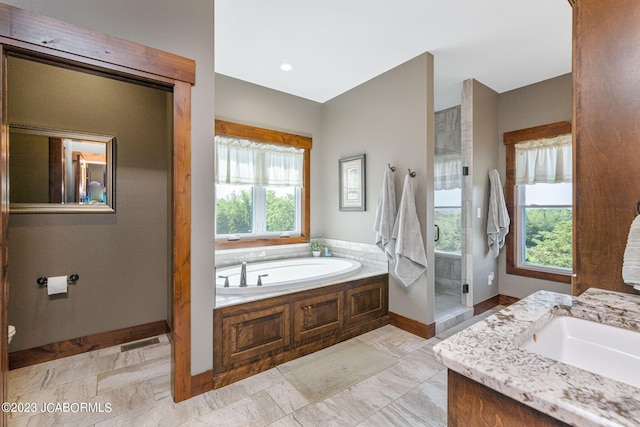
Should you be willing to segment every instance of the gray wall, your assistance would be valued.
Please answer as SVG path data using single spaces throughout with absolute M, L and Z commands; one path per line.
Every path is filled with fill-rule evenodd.
M 322 174 L 314 180 L 314 201 L 312 215 L 316 217 L 319 228 L 313 232 L 330 238 L 373 244 L 374 238 L 373 226 L 376 206 L 384 172 L 389 162 L 396 167 L 396 187 L 399 202 L 405 175 L 409 167 L 418 173 L 413 181 L 417 210 L 420 220 L 424 242 L 428 246 L 429 277 L 423 276 L 407 289 L 392 276 L 390 280 L 390 310 L 394 312 L 424 323 L 433 323 L 433 246 L 426 243 L 433 240 L 433 215 L 427 215 L 427 206 L 433 205 L 433 162 L 434 140 L 433 83 L 433 57 L 429 54 L 423 54 L 325 103 L 323 109 L 321 144 L 317 166 Z M 366 153 L 366 194 L 367 208 L 365 212 L 340 212 L 338 208 L 338 160 L 344 157 Z
M 505 179 L 505 148 L 503 142 L 503 134 L 507 132 L 560 121 L 572 121 L 572 77 L 570 73 L 561 76 L 501 94 L 498 99 L 499 111 L 499 120 L 498 124 L 499 134 L 498 150 L 500 162 L 499 170 L 503 184 Z M 501 294 L 522 298 L 538 290 L 547 290 L 571 294 L 570 284 L 547 281 L 515 275 L 506 274 L 506 258 L 504 250 L 499 257 L 500 289 Z
M 51 1 L 29 0 L 4 0 L 4 2 L 34 12 L 150 46 L 196 60 L 196 83 L 192 91 L 191 129 L 192 143 L 192 234 L 191 257 L 191 365 L 192 375 L 212 368 L 213 350 L 213 329 L 212 310 L 214 302 L 213 287 L 214 245 L 214 204 L 213 173 L 214 65 L 214 2 L 209 0 L 193 0 L 186 2 L 178 2 L 174 0 L 143 0 L 139 1 L 119 0 L 61 0 Z
M 498 94 L 494 91 L 476 80 L 470 79 L 463 82 L 462 103 L 462 145 L 466 163 L 470 168 L 470 176 L 462 178 L 466 185 L 463 191 L 463 221 L 466 225 L 464 232 L 466 243 L 466 262 L 463 262 L 463 274 L 472 288 L 472 303 L 476 304 L 499 294 L 497 262 L 489 252 L 486 233 L 487 216 L 489 196 L 489 184 L 488 175 L 489 171 L 498 167 Z M 487 276 L 493 272 L 494 278 L 492 286 L 488 286 Z M 476 215 L 480 208 L 480 218 Z
M 167 135 L 170 129 L 165 121 L 168 92 L 15 58 L 9 58 L 8 74 L 9 84 L 9 122 L 51 128 L 112 135 L 117 138 L 117 212 L 113 214 L 11 214 L 9 223 L 10 247 L 9 279 L 10 289 L 9 320 L 18 329 L 10 351 L 166 319 L 168 275 L 165 267 L 168 262 L 168 209 L 167 185 L 170 163 Z M 40 276 L 68 275 L 73 273 L 80 274 L 80 281 L 65 295 L 48 297 L 46 290 L 38 288 L 35 281 Z

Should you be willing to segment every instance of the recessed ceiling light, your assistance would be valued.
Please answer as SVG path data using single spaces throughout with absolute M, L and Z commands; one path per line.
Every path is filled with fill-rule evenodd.
M 293 67 L 290 63 L 285 63 L 287 62 L 280 64 L 280 69 L 283 71 L 291 71 Z

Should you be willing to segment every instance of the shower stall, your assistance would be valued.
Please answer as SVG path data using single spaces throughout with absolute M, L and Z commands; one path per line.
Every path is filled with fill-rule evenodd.
M 446 322 L 447 328 L 469 316 L 462 281 L 462 270 L 464 258 L 462 231 L 462 191 L 463 160 L 461 140 L 461 106 L 456 106 L 435 113 L 434 195 L 434 209 L 435 285 L 435 315 L 436 325 Z

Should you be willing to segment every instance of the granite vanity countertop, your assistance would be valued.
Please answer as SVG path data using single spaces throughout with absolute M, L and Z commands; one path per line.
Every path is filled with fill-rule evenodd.
M 571 316 L 640 332 L 640 297 L 621 293 L 592 288 L 578 297 L 544 291 L 540 291 L 514 304 L 443 341 L 434 347 L 435 358 L 448 368 L 511 398 L 569 424 L 579 426 L 637 426 L 640 421 L 640 389 L 624 383 L 559 362 L 519 348 L 538 330 L 557 315 Z

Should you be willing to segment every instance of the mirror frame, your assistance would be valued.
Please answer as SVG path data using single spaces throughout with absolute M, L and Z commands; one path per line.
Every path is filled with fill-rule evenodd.
M 115 136 L 56 129 L 20 124 L 9 124 L 9 133 L 13 132 L 53 137 L 82 140 L 93 142 L 100 142 L 106 144 L 106 154 L 107 158 L 106 163 L 108 180 L 110 184 L 107 189 L 107 200 L 106 204 L 88 204 L 72 203 L 68 204 L 46 203 L 10 203 L 9 208 L 10 214 L 30 214 L 53 213 L 57 214 L 68 213 L 115 213 L 116 176 L 115 175 L 116 169 L 115 165 L 116 157 L 116 140 Z M 9 137 L 9 146 L 10 148 L 11 142 Z

